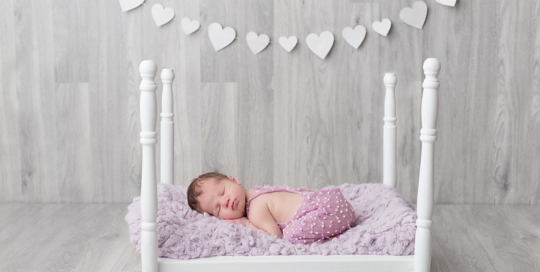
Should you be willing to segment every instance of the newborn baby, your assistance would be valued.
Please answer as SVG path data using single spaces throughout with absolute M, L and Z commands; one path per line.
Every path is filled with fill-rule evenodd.
M 241 181 L 233 177 L 214 172 L 209 172 L 194 179 L 187 189 L 188 204 L 193 209 L 201 213 L 205 212 L 231 223 L 239 224 L 256 230 L 260 230 L 269 235 L 274 235 L 294 243 L 303 243 L 322 242 L 328 238 L 333 238 L 350 228 L 355 219 L 355 213 L 350 203 L 345 200 L 339 188 L 320 190 L 313 190 L 302 188 L 297 189 L 280 186 L 254 186 L 248 191 L 241 186 Z

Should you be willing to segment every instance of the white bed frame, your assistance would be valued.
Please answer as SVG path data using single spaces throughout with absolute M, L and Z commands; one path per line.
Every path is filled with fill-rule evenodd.
M 424 89 L 422 97 L 421 112 L 422 128 L 420 132 L 422 148 L 419 177 L 417 208 L 418 217 L 415 241 L 415 255 L 405 256 L 365 255 L 331 255 L 327 256 L 311 255 L 277 256 L 225 256 L 184 260 L 177 260 L 165 258 L 158 258 L 157 229 L 157 195 L 155 145 L 157 141 L 156 122 L 157 105 L 155 76 L 157 67 L 153 60 L 142 61 L 139 68 L 142 79 L 140 86 L 141 93 L 140 102 L 141 125 L 140 142 L 143 148 L 141 198 L 142 227 L 141 250 L 142 272 L 166 272 L 173 271 L 200 272 L 229 271 L 233 272 L 250 270 L 274 272 L 295 271 L 325 272 L 332 271 L 376 271 L 380 272 L 399 271 L 410 271 L 425 272 L 430 270 L 431 260 L 431 231 L 433 206 L 434 148 L 436 133 L 439 82 L 437 78 L 440 68 L 439 60 L 430 57 L 424 63 L 423 67 L 426 77 L 422 85 Z M 397 145 L 395 87 L 397 80 L 395 73 L 386 73 L 384 77 L 386 88 L 384 117 L 383 182 L 386 186 L 396 187 L 397 159 Z M 174 121 L 172 90 L 172 83 L 175 77 L 172 69 L 163 69 L 161 75 L 163 85 L 161 123 L 161 182 L 173 185 L 173 133 Z

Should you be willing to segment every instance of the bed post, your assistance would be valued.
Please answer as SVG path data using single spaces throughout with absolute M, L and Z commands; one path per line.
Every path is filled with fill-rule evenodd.
M 420 133 L 420 139 L 422 142 L 422 147 L 419 178 L 417 205 L 418 218 L 416 223 L 417 227 L 415 242 L 415 272 L 422 272 L 430 271 L 431 261 L 431 231 L 434 197 L 434 143 L 436 139 L 436 130 L 438 103 L 438 94 L 439 82 L 437 78 L 441 65 L 439 61 L 435 58 L 428 58 L 424 63 L 423 68 L 426 77 L 422 85 L 424 89 L 422 97 L 421 108 L 421 115 L 422 127 Z
M 396 188 L 397 180 L 397 144 L 396 109 L 395 88 L 397 81 L 396 73 L 386 73 L 384 77 L 384 83 L 386 87 L 384 115 L 383 122 L 384 120 L 383 149 L 383 184 L 387 187 Z
M 142 231 L 141 238 L 141 260 L 143 272 L 157 272 L 158 266 L 158 259 L 157 226 L 156 222 L 157 212 L 157 193 L 156 174 L 155 145 L 157 141 L 156 124 L 157 99 L 155 91 L 157 87 L 154 79 L 157 69 L 156 64 L 151 60 L 145 60 L 140 63 L 139 69 L 142 80 L 139 87 L 141 91 L 140 102 L 140 111 L 141 125 L 140 142 L 143 148 L 142 152 L 141 197 L 141 215 L 142 219 L 141 226 Z
M 160 146 L 161 158 L 160 162 L 161 170 L 160 182 L 173 185 L 174 175 L 174 123 L 173 119 L 174 115 L 173 110 L 172 83 L 175 77 L 173 69 L 162 69 L 161 78 L 163 83 L 161 123 L 161 141 Z

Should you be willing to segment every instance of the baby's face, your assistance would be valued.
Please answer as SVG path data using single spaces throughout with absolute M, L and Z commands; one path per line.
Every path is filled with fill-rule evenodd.
M 218 180 L 213 178 L 202 181 L 201 185 L 203 193 L 198 198 L 201 205 L 201 209 L 206 212 L 221 219 L 234 219 L 243 217 L 245 212 L 246 190 L 240 186 L 241 182 L 238 180 L 224 179 Z

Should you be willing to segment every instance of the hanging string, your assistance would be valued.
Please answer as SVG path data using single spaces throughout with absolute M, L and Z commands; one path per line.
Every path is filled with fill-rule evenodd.
M 181 22 L 182 21 L 177 20 L 174 16 L 172 19 L 173 20 Z M 240 39 L 237 37 L 235 37 L 235 39 L 242 40 L 247 40 L 245 39 L 241 39 L 240 37 Z M 147 4 L 144 2 L 141 4 L 146 6 Z M 336 38 L 335 37 L 334 35 L 334 40 L 341 40 Z M 298 44 L 300 41 L 300 39 L 296 38 L 298 39 Z M 269 43 L 273 43 L 275 42 L 269 41 Z M 175 15 L 176 17 L 176 13 L 175 11 Z M 287 36 L 286 38 L 288 38 Z M 235 31 L 236 33 L 236 30 Z

